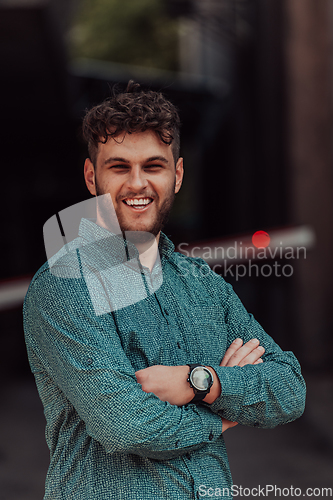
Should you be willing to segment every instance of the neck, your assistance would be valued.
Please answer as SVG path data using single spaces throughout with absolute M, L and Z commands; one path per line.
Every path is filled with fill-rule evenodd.
M 147 245 L 142 244 L 138 243 L 134 243 L 137 248 L 139 253 L 139 257 L 141 265 L 150 269 L 150 271 L 151 271 L 155 263 L 157 257 L 158 251 L 158 245 L 159 241 L 160 233 L 154 238 L 154 240 L 149 246 L 147 250 Z
M 160 231 L 155 238 L 151 234 L 151 239 L 141 242 L 137 236 L 135 231 L 126 231 L 122 234 L 126 239 L 135 245 L 139 253 L 139 257 L 141 265 L 150 269 L 151 271 L 155 263 L 157 256 L 158 250 L 158 246 L 160 235 Z M 96 224 L 106 229 L 111 232 L 118 233 L 119 231 L 115 224 L 110 224 L 108 226 L 98 212 L 97 215 Z

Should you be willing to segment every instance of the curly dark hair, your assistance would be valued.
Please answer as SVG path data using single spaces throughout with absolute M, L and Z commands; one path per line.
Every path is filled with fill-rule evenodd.
M 179 135 L 180 121 L 177 108 L 159 92 L 142 90 L 139 84 L 130 79 L 125 92 L 118 93 L 114 90 L 112 97 L 108 98 L 103 102 L 87 111 L 83 121 L 83 136 L 88 145 L 88 150 L 90 159 L 95 167 L 99 143 L 106 143 L 109 137 L 115 138 L 123 132 L 128 133 L 143 132 L 147 130 L 151 130 L 155 132 L 165 144 L 171 145 L 175 164 L 179 158 L 180 140 Z

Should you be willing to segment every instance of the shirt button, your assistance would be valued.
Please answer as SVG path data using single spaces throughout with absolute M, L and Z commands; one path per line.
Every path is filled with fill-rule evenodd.
M 211 432 L 209 436 L 209 440 L 212 441 L 214 436 L 212 432 Z
M 87 360 L 87 365 L 91 365 L 93 363 L 93 359 L 89 358 Z

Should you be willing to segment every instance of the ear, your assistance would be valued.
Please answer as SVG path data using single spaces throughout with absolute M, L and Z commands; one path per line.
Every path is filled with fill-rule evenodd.
M 87 187 L 89 191 L 92 195 L 96 196 L 95 174 L 95 169 L 93 164 L 89 158 L 88 157 L 85 161 L 84 168 L 84 176 Z
M 176 165 L 176 170 L 175 177 L 176 175 L 175 190 L 175 194 L 176 192 L 177 194 L 181 187 L 184 173 L 183 163 L 183 159 L 184 158 L 180 157 L 177 162 Z

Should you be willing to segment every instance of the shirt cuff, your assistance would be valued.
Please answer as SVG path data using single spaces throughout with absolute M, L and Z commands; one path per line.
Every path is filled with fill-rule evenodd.
M 229 420 L 236 421 L 244 403 L 246 391 L 246 382 L 239 366 L 231 367 L 212 366 L 220 380 L 221 388 L 221 394 L 213 403 L 209 405 L 211 412 L 216 413 L 223 411 L 223 416 Z

